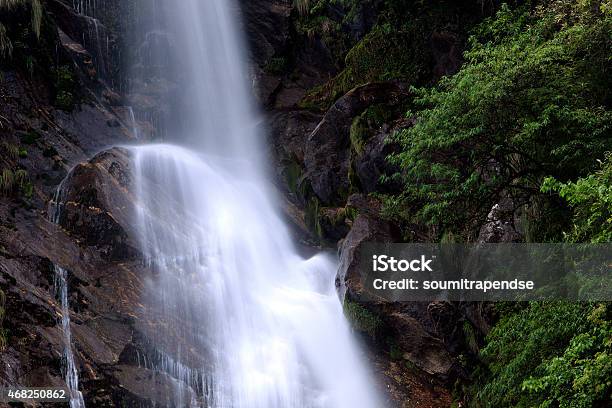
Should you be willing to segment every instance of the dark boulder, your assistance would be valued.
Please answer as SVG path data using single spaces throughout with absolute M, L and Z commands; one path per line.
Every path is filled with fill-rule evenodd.
M 316 196 L 326 205 L 341 204 L 347 197 L 350 189 L 349 172 L 351 143 L 350 138 L 350 129 L 354 118 L 371 105 L 379 103 L 390 103 L 406 95 L 406 89 L 397 83 L 372 83 L 355 88 L 342 97 L 328 110 L 319 124 L 308 138 L 305 148 L 304 163 L 306 171 L 306 176 Z
M 360 191 L 365 193 L 378 192 L 392 192 L 400 190 L 401 186 L 396 183 L 381 183 L 381 176 L 394 174 L 398 169 L 390 164 L 387 160 L 390 154 L 395 153 L 399 150 L 397 144 L 391 142 L 390 137 L 395 133 L 414 125 L 414 119 L 401 119 L 389 125 L 385 125 L 380 129 L 378 129 L 372 137 L 364 142 L 363 151 L 353 156 L 353 169 L 359 181 Z
M 456 307 L 448 303 L 406 302 L 395 303 L 379 299 L 368 299 L 364 294 L 360 265 L 360 255 L 364 244 L 379 242 L 398 242 L 400 237 L 392 224 L 381 219 L 379 215 L 380 205 L 376 200 L 362 195 L 354 195 L 349 198 L 349 204 L 359 212 L 350 231 L 340 245 L 340 262 L 336 283 L 340 297 L 346 307 L 350 305 L 352 311 L 359 309 L 359 313 L 367 315 L 369 320 L 378 322 L 376 328 L 370 328 L 368 335 L 374 339 L 378 347 L 390 347 L 384 339 L 392 339 L 392 347 L 401 358 L 408 361 L 420 370 L 442 381 L 449 381 L 458 376 L 460 371 L 452 356 L 452 350 L 460 348 L 458 344 L 463 340 L 457 333 L 457 327 L 461 325 L 461 317 Z M 360 329 L 359 322 L 352 321 L 356 328 Z M 348 313 L 349 321 L 354 313 Z
M 355 219 L 352 224 L 350 231 L 346 237 L 341 243 L 340 248 L 340 261 L 339 268 L 336 279 L 336 286 L 342 301 L 347 296 L 351 299 L 357 299 L 363 291 L 359 267 L 360 257 L 360 251 L 364 243 L 387 242 L 394 242 L 399 238 L 393 225 L 381 219 L 376 215 L 365 212 L 362 211 Z M 349 199 L 349 205 L 362 200 L 366 201 L 368 199 L 362 196 L 356 195 Z
M 133 219 L 134 212 L 133 197 L 130 191 L 131 182 L 129 152 L 118 147 L 101 153 L 88 162 L 79 164 L 72 170 L 63 183 L 58 199 L 59 203 L 53 203 L 51 210 L 57 211 L 57 222 L 85 245 L 96 247 L 108 260 L 125 260 L 137 255 L 137 244 L 133 241 L 134 231 Z M 52 208 L 59 204 L 59 208 Z

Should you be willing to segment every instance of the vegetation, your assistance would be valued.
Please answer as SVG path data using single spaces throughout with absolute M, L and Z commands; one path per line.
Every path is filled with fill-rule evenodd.
M 378 332 L 379 332 L 382 322 L 378 316 L 371 312 L 361 305 L 347 299 L 344 303 L 344 314 L 351 323 L 353 328 L 361 332 L 366 334 L 373 339 L 375 339 Z
M 565 240 L 572 242 L 583 242 L 588 241 L 600 243 L 612 242 L 612 155 L 608 153 L 605 160 L 602 164 L 600 170 L 574 182 L 561 183 L 551 177 L 544 181 L 542 191 L 547 192 L 558 192 L 561 197 L 567 201 L 573 210 L 571 231 L 565 235 Z
M 45 11 L 41 0 L 0 0 L 0 65 L 27 73 L 30 78 L 39 78 L 51 85 L 52 97 L 55 105 L 60 109 L 71 110 L 77 100 L 78 92 L 78 83 L 72 61 L 64 54 L 56 52 L 58 39 L 57 29 L 53 20 Z
M 612 21 L 609 9 L 595 9 L 584 2 L 548 1 L 536 7 L 512 9 L 504 5 L 496 16 L 486 20 L 476 30 L 465 55 L 466 63 L 457 75 L 443 79 L 435 88 L 416 89 L 415 108 L 408 114 L 418 118 L 415 126 L 397 135 L 396 140 L 404 149 L 390 159 L 402 169 L 394 177 L 406 186 L 401 193 L 387 200 L 386 212 L 388 216 L 437 226 L 440 232 L 456 232 L 468 239 L 478 229 L 493 204 L 504 194 L 513 198 L 517 206 L 535 204 L 540 197 L 540 188 L 544 178 L 551 176 L 563 182 L 587 175 L 612 146 L 610 137 L 612 114 L 609 109 L 610 72 L 609 45 Z M 538 239 L 551 239 L 549 231 L 542 229 Z
M 475 398 L 472 405 L 478 406 L 547 407 L 551 406 L 568 407 L 590 407 L 602 404 L 609 395 L 612 383 L 612 332 L 611 317 L 612 309 L 609 304 L 599 304 L 559 302 L 532 302 L 519 310 L 504 316 L 489 334 L 482 356 L 490 372 L 484 375 L 474 388 Z
M 388 158 L 400 170 L 384 180 L 401 183 L 401 190 L 385 198 L 384 216 L 405 225 L 428 226 L 436 240 L 459 242 L 474 240 L 492 205 L 509 196 L 529 230 L 529 239 L 540 242 L 552 241 L 610 243 L 612 236 L 612 115 L 610 108 L 610 34 L 612 30 L 612 9 L 610 1 L 572 0 L 544 0 L 528 2 L 516 7 L 505 5 L 473 29 L 460 71 L 434 85 L 417 88 L 407 116 L 416 120 L 416 124 L 392 137 L 401 150 Z M 480 358 L 477 367 L 466 361 L 466 367 L 473 371 L 473 384 L 459 398 L 476 407 L 587 407 L 608 405 L 612 387 L 612 307 L 609 303 L 548 301 L 498 305 L 499 320 L 481 345 L 471 324 L 463 327 L 468 352 Z M 410 69 L 394 52 L 393 38 L 400 26 L 379 24 L 348 54 L 344 70 L 327 87 L 341 92 L 355 82 L 401 78 L 419 86 L 418 75 L 410 77 Z M 366 112 L 353 120 L 350 137 L 353 154 L 361 155 L 370 130 Z M 377 325 L 367 314 L 349 304 L 344 306 L 350 319 L 370 331 Z M 379 37 L 390 48 L 375 58 L 377 46 L 359 47 Z M 341 81 L 351 76 L 344 86 Z
M 331 52 L 333 58 L 341 69 L 338 75 L 325 84 L 312 90 L 302 102 L 302 106 L 308 108 L 326 108 L 340 96 L 355 87 L 369 82 L 393 80 L 398 80 L 422 86 L 432 78 L 433 54 L 431 43 L 431 34 L 433 30 L 450 31 L 458 39 L 465 35 L 465 31 L 470 28 L 481 11 L 477 1 L 467 1 L 460 4 L 455 1 L 417 2 L 406 0 L 369 0 L 365 1 L 347 0 L 319 0 L 299 3 L 309 4 L 309 9 L 298 22 L 298 31 L 310 38 L 318 37 Z M 377 17 L 374 21 L 369 21 L 367 16 L 373 13 L 374 9 Z M 456 24 L 456 18 L 462 19 L 461 27 Z
M 31 27 L 37 37 L 40 37 L 43 12 L 40 0 L 0 0 L 0 11 L 9 11 L 19 7 L 28 5 L 31 9 Z M 6 27 L 0 22 L 0 56 L 4 58 L 11 56 L 13 49 L 13 44 L 7 33 Z

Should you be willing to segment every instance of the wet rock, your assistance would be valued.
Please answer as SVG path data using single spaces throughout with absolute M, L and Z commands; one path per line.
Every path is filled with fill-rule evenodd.
M 351 218 L 351 210 L 347 208 L 322 208 L 319 213 L 319 221 L 324 237 L 331 240 L 337 241 L 345 237 L 350 230 L 350 228 L 353 222 Z
M 264 65 L 275 55 L 281 54 L 288 45 L 290 37 L 290 16 L 292 8 L 292 2 L 289 0 L 251 0 L 241 2 L 245 21 L 246 37 L 248 39 L 253 58 L 260 66 Z
M 62 186 L 60 196 L 59 224 L 73 235 L 79 238 L 84 245 L 95 246 L 108 260 L 123 260 L 137 256 L 137 245 L 133 240 L 134 232 L 133 219 L 134 211 L 133 198 L 129 190 L 131 181 L 129 154 L 125 149 L 115 148 L 99 154 L 88 162 L 77 165 L 68 176 Z
M 359 212 L 350 231 L 340 245 L 340 262 L 336 283 L 341 298 L 349 321 L 357 332 L 361 332 L 375 357 L 374 361 L 378 372 L 387 388 L 387 392 L 399 406 L 411 406 L 406 403 L 413 400 L 415 406 L 430 403 L 437 407 L 449 398 L 445 385 L 454 380 L 458 374 L 457 366 L 449 349 L 449 343 L 454 340 L 451 333 L 456 332 L 458 314 L 453 306 L 439 308 L 434 304 L 411 302 L 398 303 L 383 301 L 379 299 L 366 299 L 363 293 L 359 263 L 360 252 L 365 244 L 372 242 L 397 242 L 400 238 L 393 225 L 379 218 L 380 203 L 370 197 L 362 195 L 352 195 L 347 202 L 349 206 Z M 375 327 L 363 327 L 364 322 L 375 322 Z
M 354 117 L 364 111 L 367 107 L 377 103 L 388 102 L 401 98 L 407 94 L 403 86 L 393 83 L 372 83 L 355 88 L 342 97 L 328 110 L 319 124 L 309 137 L 305 146 L 304 163 L 307 177 L 314 192 L 324 205 L 340 204 L 347 198 L 350 184 L 349 178 L 350 152 L 350 128 Z
M 443 381 L 451 381 L 462 373 L 454 361 L 452 353 L 461 349 L 463 340 L 461 329 L 463 319 L 457 307 L 449 303 L 405 302 L 396 303 L 367 297 L 363 290 L 360 267 L 360 257 L 363 246 L 368 243 L 398 242 L 400 238 L 394 226 L 379 217 L 380 203 L 373 198 L 362 195 L 352 195 L 347 205 L 359 212 L 353 223 L 350 231 L 340 246 L 340 262 L 336 280 L 336 287 L 344 304 L 358 305 L 357 309 L 370 316 L 369 320 L 378 322 L 375 332 L 366 333 L 375 343 L 377 348 L 390 346 L 383 339 L 394 339 L 391 346 L 402 359 L 408 361 L 418 369 Z
M 444 378 L 448 376 L 452 369 L 454 364 L 452 359 L 444 344 L 440 339 L 433 336 L 426 331 L 421 323 L 416 319 L 407 314 L 398 312 L 385 316 L 385 320 L 392 329 L 393 338 L 397 340 L 396 346 L 401 350 L 402 358 L 409 361 L 428 374 Z
M 477 242 L 482 243 L 513 243 L 524 242 L 524 237 L 520 230 L 520 221 L 516 216 L 514 205 L 512 200 L 508 198 L 503 198 L 500 202 L 494 205 L 488 215 L 485 223 L 480 230 Z
M 351 300 L 358 300 L 363 291 L 359 266 L 361 251 L 364 244 L 373 243 L 398 242 L 400 238 L 398 228 L 391 223 L 381 219 L 379 212 L 382 203 L 371 197 L 360 194 L 352 194 L 347 201 L 347 208 L 353 208 L 357 213 L 349 233 L 339 244 L 340 262 L 335 282 L 340 298 L 344 302 L 347 297 Z

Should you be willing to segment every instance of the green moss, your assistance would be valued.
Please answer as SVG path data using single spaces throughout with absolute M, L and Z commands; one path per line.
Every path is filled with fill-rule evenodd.
M 477 340 L 475 331 L 472 325 L 466 320 L 463 324 L 463 330 L 464 336 L 466 343 L 471 351 L 478 354 L 479 350 L 478 342 Z
M 54 79 L 55 97 L 54 104 L 59 108 L 68 111 L 72 110 L 76 102 L 76 98 L 78 83 L 73 69 L 67 65 L 63 65 L 54 70 Z
M 321 209 L 319 200 L 315 196 L 311 196 L 308 200 L 305 209 L 305 223 L 309 230 L 313 232 L 317 238 L 322 239 L 323 237 L 323 229 L 321 224 L 320 213 L 320 209 Z
M 300 192 L 300 181 L 302 174 L 302 167 L 296 160 L 292 160 L 284 169 L 284 173 L 286 184 L 290 192 L 297 194 Z
M 355 302 L 349 300 L 345 300 L 344 305 L 344 314 L 354 329 L 366 334 L 374 340 L 382 327 L 382 322 L 380 318 L 361 305 Z
M 364 151 L 365 143 L 370 136 L 371 132 L 366 119 L 365 119 L 360 115 L 355 117 L 350 128 L 350 136 L 351 146 L 353 150 L 358 156 L 362 155 Z
M 302 104 L 325 108 L 354 87 L 370 82 L 393 80 L 401 80 L 413 83 L 420 83 L 429 73 L 428 60 L 424 46 L 420 41 L 420 37 L 412 30 L 397 29 L 388 24 L 381 24 L 376 26 L 359 42 L 347 53 L 345 60 L 345 68 L 335 77 L 324 85 L 309 92 Z
M 286 71 L 288 63 L 285 57 L 275 57 L 270 60 L 265 67 L 265 71 L 271 74 L 278 75 L 282 74 Z
M 392 360 L 401 360 L 403 357 L 403 353 L 401 349 L 396 343 L 392 342 L 391 342 L 389 350 L 389 355 Z

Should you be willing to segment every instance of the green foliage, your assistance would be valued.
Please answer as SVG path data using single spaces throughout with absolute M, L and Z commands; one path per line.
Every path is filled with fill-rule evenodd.
M 0 12 L 4 11 L 4 12 L 28 5 L 30 7 L 31 21 L 31 27 L 38 39 L 41 33 L 41 28 L 43 16 L 43 9 L 40 0 L 0 0 Z M 4 58 L 11 57 L 13 50 L 13 44 L 8 34 L 5 26 L 0 22 L 0 55 Z
M 327 106 L 354 87 L 370 82 L 383 81 L 395 79 L 407 81 L 411 83 L 420 83 L 428 72 L 423 62 L 428 59 L 423 55 L 423 50 L 415 46 L 405 46 L 414 42 L 414 33 L 410 30 L 400 30 L 393 27 L 389 24 L 382 24 L 374 27 L 370 33 L 348 52 L 345 61 L 345 68 L 339 75 L 323 86 L 314 90 L 307 96 L 306 101 L 313 101 L 323 106 Z
M 346 299 L 344 303 L 344 312 L 347 319 L 352 325 L 353 328 L 368 335 L 373 339 L 375 339 L 382 325 L 382 322 L 379 317 L 374 314 L 358 303 Z
M 73 70 L 70 66 L 64 65 L 54 70 L 54 77 L 55 99 L 54 104 L 59 108 L 68 111 L 72 110 L 76 101 L 75 96 L 77 92 L 77 88 L 78 84 Z
M 598 304 L 559 302 L 532 302 L 525 308 L 505 316 L 494 328 L 487 337 L 488 343 L 482 352 L 482 357 L 488 364 L 489 372 L 483 385 L 478 385 L 475 404 L 479 406 L 548 407 L 552 406 L 567 407 L 594 407 L 609 397 L 612 375 L 612 328 L 610 320 L 612 310 L 608 304 Z
M 540 193 L 541 179 L 551 175 L 564 182 L 586 174 L 594 168 L 594 160 L 612 147 L 610 135 L 612 116 L 608 106 L 610 83 L 609 34 L 612 28 L 610 16 L 579 7 L 575 3 L 553 0 L 531 10 L 502 7 L 495 17 L 487 20 L 478 28 L 465 55 L 466 63 L 458 74 L 444 79 L 434 89 L 416 89 L 416 110 L 408 114 L 418 118 L 415 126 L 397 135 L 396 139 L 403 151 L 389 159 L 402 170 L 393 177 L 406 185 L 403 192 L 387 200 L 386 213 L 391 216 L 437 226 L 442 230 L 469 233 L 477 229 L 502 192 L 509 195 L 518 203 L 528 202 Z
M 326 109 L 339 97 L 355 87 L 369 82 L 398 80 L 417 85 L 423 85 L 431 80 L 435 63 L 432 47 L 432 32 L 445 32 L 459 42 L 478 18 L 481 10 L 476 1 L 459 2 L 442 0 L 433 2 L 402 0 L 312 0 L 309 13 L 299 21 L 298 30 L 311 38 L 318 37 L 331 52 L 333 59 L 341 70 L 336 76 L 326 83 L 310 91 L 301 102 L 302 107 L 312 109 Z M 367 15 L 376 14 L 376 21 L 369 21 Z M 462 22 L 456 25 L 459 18 Z
M 9 195 L 19 189 L 27 189 L 29 184 L 29 177 L 27 171 L 22 169 L 14 170 L 6 168 L 0 171 L 0 195 Z
M 10 193 L 13 189 L 15 185 L 15 176 L 12 170 L 8 169 L 3 169 L 0 173 L 0 192 L 4 194 Z
M 268 73 L 278 75 L 284 73 L 287 67 L 287 62 L 286 58 L 282 57 L 275 57 L 270 60 L 266 66 L 265 69 Z
M 600 170 L 583 178 L 579 179 L 575 182 L 561 183 L 552 178 L 546 178 L 541 189 L 545 192 L 556 192 L 567 201 L 573 210 L 572 229 L 565 237 L 568 242 L 583 242 L 588 241 L 601 243 L 612 242 L 612 154 L 607 154 L 605 162 L 603 162 Z
M 330 52 L 333 61 L 339 64 L 355 41 L 350 29 L 356 16 L 362 8 L 367 6 L 373 0 L 365 0 L 361 1 L 353 0 L 294 0 L 298 13 L 298 17 L 295 23 L 296 30 L 298 34 L 305 37 L 309 41 L 320 40 Z
M 320 213 L 321 208 L 320 203 L 317 197 L 311 194 L 307 200 L 304 217 L 307 228 L 314 233 L 317 238 L 322 239 L 323 237 L 323 229 L 321 224 Z

